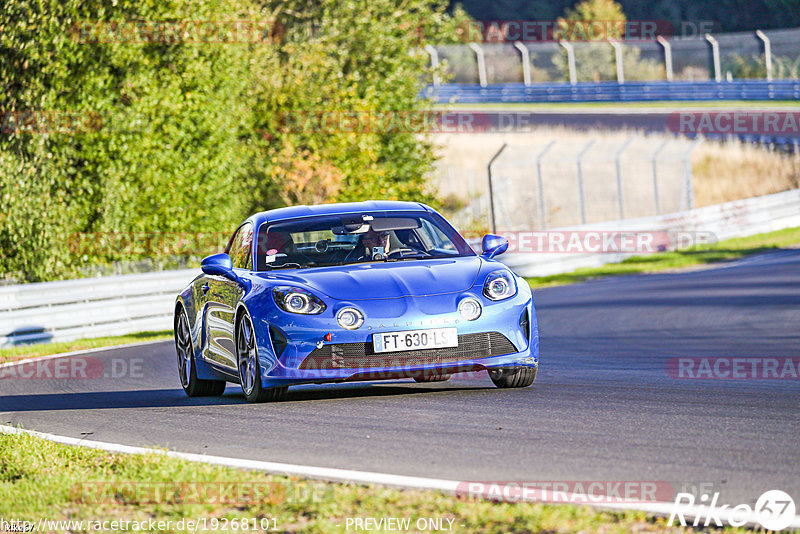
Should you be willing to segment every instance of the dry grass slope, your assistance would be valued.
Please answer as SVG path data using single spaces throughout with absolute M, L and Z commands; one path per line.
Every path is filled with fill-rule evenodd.
M 703 144 L 693 156 L 692 163 L 696 203 L 698 207 L 751 197 L 774 193 L 800 187 L 800 158 L 769 151 L 764 148 L 735 142 L 708 142 Z
M 639 131 L 577 131 L 564 128 L 543 127 L 523 133 L 434 134 L 430 136 L 440 157 L 433 181 L 440 194 L 454 206 L 466 204 L 487 191 L 486 164 L 504 142 L 510 146 L 496 164 L 507 174 L 535 187 L 535 155 L 551 141 L 557 141 L 544 160 L 543 171 L 546 181 L 549 173 L 558 179 L 550 181 L 548 196 L 557 195 L 548 201 L 548 225 L 571 224 L 559 218 L 559 205 L 571 213 L 574 193 L 575 155 L 588 142 L 595 139 L 595 144 L 585 155 L 584 181 L 592 202 L 607 202 L 606 209 L 595 208 L 594 220 L 614 220 L 617 213 L 613 182 L 613 154 L 630 138 L 634 139 L 622 156 L 623 170 L 631 201 L 626 208 L 626 217 L 646 216 L 652 205 L 651 165 L 648 157 L 666 140 L 670 141 L 658 159 L 663 211 L 676 211 L 683 172 L 682 155 L 691 145 L 691 140 L 665 135 L 647 135 Z M 720 142 L 707 140 L 692 153 L 691 162 L 696 207 L 788 190 L 800 187 L 800 157 L 770 151 L 766 148 L 732 141 Z

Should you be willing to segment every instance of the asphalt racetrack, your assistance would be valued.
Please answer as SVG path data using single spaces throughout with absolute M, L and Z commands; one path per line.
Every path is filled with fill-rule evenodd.
M 782 138 L 795 143 L 800 139 L 800 132 L 786 127 L 779 132 L 772 130 L 754 130 L 745 126 L 732 127 L 732 117 L 749 118 L 743 124 L 749 124 L 755 119 L 762 122 L 765 115 L 776 115 L 782 121 L 788 109 L 781 112 L 781 108 L 762 110 L 757 109 L 743 110 L 733 106 L 729 109 L 712 109 L 692 108 L 676 111 L 630 109 L 596 111 L 576 109 L 568 111 L 550 110 L 527 110 L 510 108 L 506 110 L 480 109 L 474 119 L 479 128 L 489 132 L 515 133 L 533 131 L 542 127 L 560 127 L 576 130 L 605 130 L 642 131 L 648 133 L 693 133 L 695 126 L 705 125 L 706 130 L 701 131 L 707 135 L 716 133 L 722 136 L 744 134 L 764 134 L 768 137 Z M 714 117 L 721 114 L 723 118 L 718 123 Z M 685 123 L 681 123 L 681 116 L 686 116 Z
M 541 369 L 533 387 L 514 390 L 496 390 L 486 376 L 456 377 L 443 384 L 417 384 L 412 381 L 292 387 L 285 402 L 257 405 L 247 404 L 238 385 L 230 385 L 222 398 L 188 399 L 179 386 L 173 342 L 167 342 L 93 353 L 105 370 L 95 379 L 17 379 L 7 376 L 0 380 L 0 423 L 72 437 L 130 445 L 167 447 L 181 451 L 258 460 L 467 481 L 667 481 L 676 489 L 720 491 L 720 503 L 751 503 L 765 490 L 778 489 L 800 496 L 800 379 L 679 379 L 668 371 L 671 359 L 681 357 L 796 358 L 800 347 L 800 250 L 782 250 L 710 269 L 680 273 L 621 277 L 535 291 L 541 331 Z

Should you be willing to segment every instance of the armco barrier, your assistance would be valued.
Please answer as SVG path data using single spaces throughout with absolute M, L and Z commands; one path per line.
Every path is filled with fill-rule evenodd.
M 80 338 L 122 334 L 152 330 L 171 330 L 174 298 L 200 270 L 182 270 L 19 285 L 0 287 L 0 346 L 39 341 L 67 341 Z M 578 226 L 571 230 L 650 231 L 694 231 L 713 232 L 719 239 L 756 234 L 800 225 L 800 189 L 660 216 Z M 568 272 L 580 267 L 589 267 L 620 261 L 630 255 L 610 253 L 589 254 L 531 253 L 508 253 L 498 258 L 522 276 L 536 276 Z
M 190 269 L 118 276 L 16 285 L 0 287 L 0 346 L 43 341 L 69 341 L 74 339 L 125 334 L 146 331 L 171 329 L 174 301 L 175 297 L 200 270 Z
M 516 83 L 481 86 L 477 84 L 443 84 L 437 87 L 430 85 L 420 95 L 425 98 L 431 98 L 439 103 L 467 103 L 471 104 L 492 103 L 580 102 L 672 101 L 735 100 L 800 100 L 800 80 L 741 80 L 728 82 L 705 81 L 701 82 L 665 81 L 641 82 L 583 82 L 573 85 L 569 83 L 538 83 L 527 85 Z
M 650 217 L 606 222 L 549 230 L 553 232 L 575 230 L 586 232 L 594 231 L 629 232 L 710 232 L 719 240 L 735 237 L 741 237 L 793 227 L 800 227 L 800 189 L 704 207 L 682 212 Z M 619 262 L 633 255 L 621 253 L 584 253 L 578 254 L 556 253 L 508 253 L 498 258 L 520 276 L 544 276 L 572 271 L 582 267 L 598 267 L 605 264 Z

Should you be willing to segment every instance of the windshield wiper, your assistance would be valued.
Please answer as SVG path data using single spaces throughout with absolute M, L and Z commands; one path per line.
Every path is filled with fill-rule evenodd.
M 389 262 L 401 261 L 406 260 L 431 259 L 441 258 L 441 256 L 433 256 L 428 254 L 421 253 L 417 254 L 409 255 L 391 258 L 387 257 L 384 261 Z
M 274 270 L 288 268 L 302 268 L 303 266 L 298 263 L 291 262 L 279 265 L 270 266 L 270 270 Z M 308 265 L 306 266 L 310 266 L 312 265 Z

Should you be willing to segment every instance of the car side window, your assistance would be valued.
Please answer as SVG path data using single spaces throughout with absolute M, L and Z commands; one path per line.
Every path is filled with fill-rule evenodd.
M 422 234 L 421 238 L 425 243 L 428 250 L 435 248 L 445 250 L 453 250 L 454 246 L 444 233 L 438 228 L 425 219 L 421 220 L 422 226 L 425 231 Z
M 250 222 L 239 228 L 232 239 L 228 248 L 228 253 L 232 260 L 233 267 L 243 269 L 252 269 L 251 249 L 253 234 L 253 226 Z

